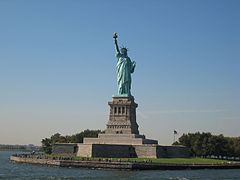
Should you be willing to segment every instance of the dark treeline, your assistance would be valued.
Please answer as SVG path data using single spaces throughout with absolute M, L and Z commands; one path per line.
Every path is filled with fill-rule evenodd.
M 193 156 L 201 156 L 205 157 L 210 156 L 215 156 L 219 158 L 228 157 L 240 157 L 240 137 L 225 137 L 221 134 L 222 135 L 213 135 L 210 133 L 202 133 L 196 132 L 198 133 L 192 133 L 184 134 L 180 137 L 178 141 L 173 144 L 176 145 L 182 145 L 186 146 L 190 148 Z
M 26 145 L 12 145 L 4 144 L 0 144 L 0 151 L 6 151 L 4 150 L 9 151 L 17 150 L 20 151 L 38 151 L 39 149 L 39 147 L 32 144 Z
M 0 150 L 26 150 L 26 146 L 24 145 L 8 145 L 0 144 Z
M 64 136 L 60 135 L 62 134 L 56 133 L 49 138 L 42 139 L 41 144 L 42 142 L 42 149 L 45 153 L 50 154 L 52 153 L 52 148 L 53 144 L 58 143 L 82 143 L 84 137 L 97 137 L 99 133 L 103 132 L 100 130 L 88 130 L 88 129 L 79 133 L 69 136 L 70 135 Z

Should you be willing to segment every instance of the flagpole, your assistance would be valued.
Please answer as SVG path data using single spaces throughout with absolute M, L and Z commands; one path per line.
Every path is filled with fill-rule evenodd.
M 175 140 L 175 132 L 172 134 L 174 134 L 173 141 L 174 144 Z
M 175 138 L 177 134 L 178 134 L 176 130 L 174 130 L 173 133 L 174 137 L 173 135 L 173 143 L 175 143 Z

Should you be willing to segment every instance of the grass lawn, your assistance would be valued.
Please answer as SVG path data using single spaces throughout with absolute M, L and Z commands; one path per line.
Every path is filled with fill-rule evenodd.
M 151 158 L 148 159 L 144 158 L 133 158 L 130 160 L 137 161 L 144 161 L 149 160 L 155 163 L 166 164 L 217 164 L 221 163 L 220 164 L 229 162 L 230 161 L 224 160 L 209 159 L 203 158 L 157 158 L 159 159 Z
M 149 161 L 153 163 L 166 164 L 213 164 L 232 163 L 240 163 L 240 161 L 236 161 L 222 160 L 217 159 L 199 158 L 194 158 L 196 157 L 188 158 L 90 158 L 76 157 L 72 157 L 72 160 L 93 160 L 100 161 L 98 160 L 105 161 L 109 161 L 109 160 L 113 161 L 117 161 L 140 162 L 147 162 Z M 68 156 L 58 155 L 47 155 L 47 156 L 52 158 L 55 157 L 57 158 L 61 157 L 63 158 Z
M 139 162 L 143 162 L 150 161 L 154 163 L 165 164 L 218 164 L 227 163 L 231 162 L 234 163 L 237 161 L 219 160 L 215 159 L 199 158 L 157 158 L 159 159 L 153 158 L 88 158 L 88 160 L 97 160 L 101 159 L 102 161 L 106 160 L 117 161 L 121 160 L 122 161 L 131 161 L 135 162 L 135 161 Z M 74 157 L 74 160 L 80 160 L 83 158 L 79 157 Z

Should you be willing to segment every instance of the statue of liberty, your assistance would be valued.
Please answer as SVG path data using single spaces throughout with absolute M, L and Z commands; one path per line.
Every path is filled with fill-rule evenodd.
M 135 68 L 136 64 L 133 60 L 133 63 L 129 57 L 128 57 L 127 53 L 128 49 L 126 47 L 122 47 L 120 51 L 118 46 L 117 39 L 117 33 L 114 33 L 113 37 L 114 39 L 115 50 L 115 54 L 117 58 L 117 77 L 118 91 L 118 95 L 121 96 L 131 96 L 131 73 L 133 73 Z

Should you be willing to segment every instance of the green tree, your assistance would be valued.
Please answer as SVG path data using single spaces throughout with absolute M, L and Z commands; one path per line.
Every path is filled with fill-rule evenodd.
M 205 133 L 195 132 L 197 133 L 192 133 L 184 134 L 179 138 L 178 142 L 173 143 L 176 145 L 183 145 L 190 148 L 192 152 L 193 155 L 200 156 L 207 156 L 212 155 L 220 157 L 228 156 L 226 157 L 236 156 L 240 157 L 240 137 L 236 138 L 230 137 L 224 137 L 222 134 L 218 135 L 213 135 L 210 133 Z
M 49 138 L 42 139 L 42 149 L 45 153 L 50 154 L 52 153 L 52 146 L 56 143 L 82 143 L 84 137 L 97 137 L 99 133 L 103 132 L 100 130 L 91 130 L 87 129 L 79 133 L 69 136 L 70 135 L 64 136 L 63 137 L 60 133 L 56 133 L 54 134 Z
M 234 150 L 234 155 L 240 157 L 240 137 L 236 137 L 238 138 L 234 138 L 233 142 Z
M 52 143 L 50 138 L 44 138 L 46 139 L 42 139 L 41 144 L 42 142 L 42 150 L 47 154 L 51 154 L 52 152 Z

